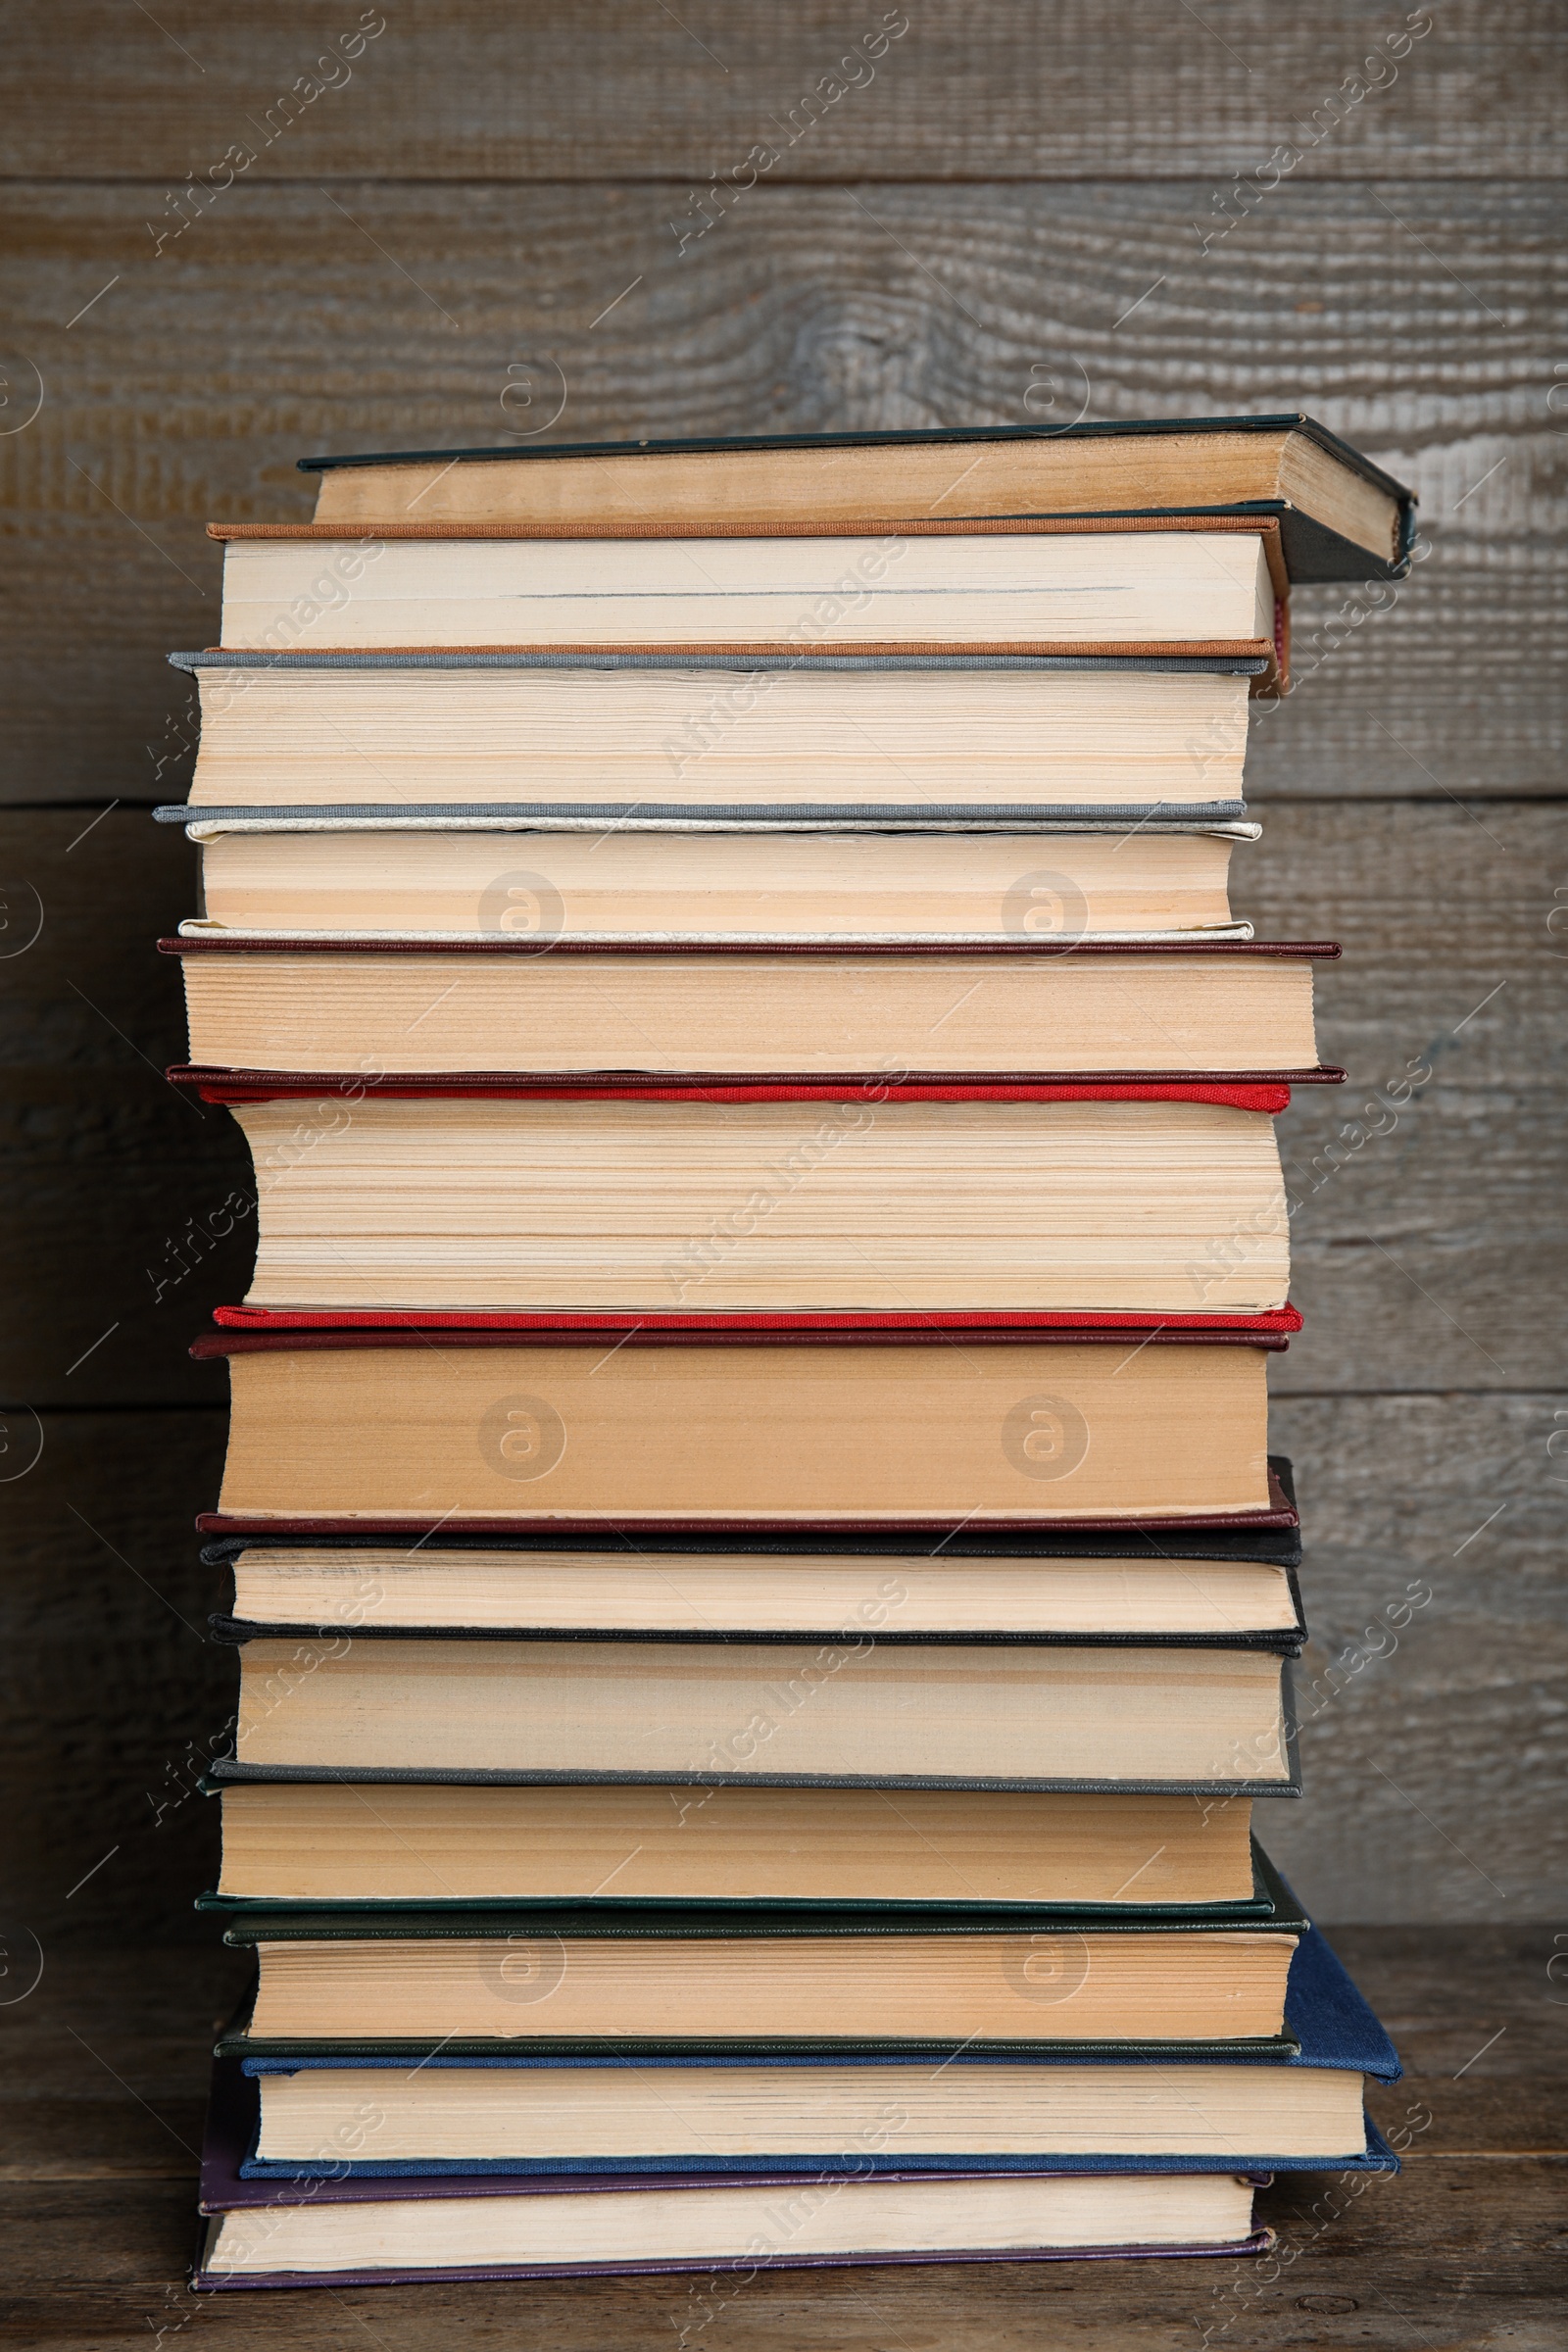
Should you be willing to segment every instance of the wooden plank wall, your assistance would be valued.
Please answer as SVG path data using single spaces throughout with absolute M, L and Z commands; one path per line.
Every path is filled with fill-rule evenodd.
M 247 1228 L 212 1237 L 246 1163 L 225 1119 L 173 1097 L 159 1072 L 181 1050 L 176 979 L 150 947 L 191 905 L 190 852 L 145 816 L 189 772 L 190 704 L 164 653 L 215 638 L 219 570 L 206 519 L 307 514 L 300 454 L 554 438 L 1004 422 L 1307 408 L 1419 488 L 1427 556 L 1397 595 L 1317 588 L 1297 600 L 1298 691 L 1259 732 L 1250 779 L 1266 839 L 1239 861 L 1239 900 L 1265 936 L 1340 936 L 1348 955 L 1322 987 L 1324 1053 L 1352 1071 L 1347 1097 L 1307 1096 L 1288 1118 L 1305 1336 L 1277 1369 L 1277 1434 L 1298 1460 L 1310 1545 L 1305 1802 L 1268 1815 L 1270 1842 L 1326 1919 L 1545 1918 L 1565 1826 L 1545 1761 L 1568 1660 L 1554 1544 L 1568 1483 L 1559 1211 L 1568 853 L 1561 808 L 1568 341 L 1561 336 L 1563 16 L 1545 0 L 1433 0 L 1429 8 L 1138 0 L 804 0 L 790 9 L 647 0 L 278 3 L 265 12 L 63 0 L 7 29 L 17 101 L 0 129 L 12 298 L 0 365 L 0 499 L 5 507 L 4 866 L 6 1281 L 7 1750 L 19 1916 L 43 1936 L 176 1934 L 212 1860 L 212 1823 L 193 1771 L 229 1706 L 230 1668 L 200 1637 L 217 1592 L 195 1562 L 189 1517 L 213 1496 L 222 1440 L 218 1379 L 183 1354 L 210 1306 L 244 1287 Z M 1420 1072 L 1415 1098 L 1391 1128 L 1368 1092 Z M 1425 1593 L 1391 1653 L 1379 1621 L 1412 1587 Z

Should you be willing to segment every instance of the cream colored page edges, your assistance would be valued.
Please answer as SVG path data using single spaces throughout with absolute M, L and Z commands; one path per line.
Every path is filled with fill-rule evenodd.
M 1294 1939 L 1285 1936 L 1042 1934 L 1025 1923 L 1015 1935 L 607 1938 L 546 1935 L 538 1941 L 459 1938 L 270 1943 L 259 1947 L 259 1993 L 247 2032 L 261 2039 L 586 2037 L 599 2034 L 717 2038 L 802 2036 L 1053 2041 L 1125 2037 L 1187 2040 L 1278 2034 Z
M 207 917 L 220 924 L 275 929 L 406 928 L 517 936 L 538 927 L 569 937 L 593 932 L 874 933 L 918 930 L 1039 936 L 1222 923 L 1231 919 L 1226 884 L 1232 842 L 1211 836 L 956 835 L 865 834 L 798 836 L 637 834 L 592 834 L 232 833 L 203 847 L 202 871 Z M 218 796 L 249 801 L 249 789 Z M 343 797 L 337 781 L 323 799 Z
M 191 797 L 193 805 L 655 800 L 696 805 L 841 802 L 892 806 L 1225 801 L 1239 797 L 1248 725 L 1248 679 L 1219 675 L 1105 673 L 726 671 L 469 669 L 257 670 L 200 671 L 202 734 Z
M 521 463 L 449 462 L 331 468 L 318 476 L 317 521 L 399 523 L 416 513 L 428 521 L 612 522 L 623 525 L 709 522 L 719 529 L 808 520 L 854 526 L 962 511 L 971 514 L 1132 510 L 1287 498 L 1384 561 L 1396 553 L 1399 514 L 1391 496 L 1299 432 L 1173 434 L 1099 441 L 1046 440 L 1011 446 L 975 443 L 828 450 L 678 452 Z
M 987 2065 L 932 2070 L 877 2067 L 688 2069 L 453 2070 L 393 2071 L 346 2068 L 263 2077 L 261 2155 L 269 2161 L 316 2152 L 347 2113 L 362 2111 L 377 2162 L 511 2153 L 520 2156 L 816 2154 L 859 2143 L 888 2153 L 1006 2153 L 1203 2154 L 1244 2162 L 1246 2152 L 1331 2158 L 1365 2153 L 1361 2076 L 1329 2069 L 1177 2064 L 1156 2066 Z
M 1261 538 L 1247 532 L 1132 532 L 855 539 L 532 540 L 230 541 L 225 549 L 221 643 L 234 651 L 422 647 L 815 644 L 840 651 L 870 644 L 1128 643 L 1250 640 L 1273 635 L 1273 591 Z
M 235 1564 L 235 1614 L 244 1620 L 351 1629 L 359 1625 L 560 1627 L 660 1631 L 823 1631 L 851 1624 L 869 1605 L 885 1634 L 982 1632 L 1200 1632 L 1224 1635 L 1291 1627 L 1297 1620 L 1285 1573 L 1263 1563 L 1188 1560 L 944 1560 L 757 1556 L 729 1560 L 660 1552 L 632 1562 L 611 1554 L 440 1552 L 438 1543 L 419 1551 L 250 1549 Z
M 543 2263 L 755 2260 L 760 2245 L 785 2261 L 834 2253 L 949 2250 L 967 2253 L 1052 2246 L 1239 2241 L 1250 2230 L 1251 2187 L 1230 2175 L 906 2182 L 847 2180 L 783 2187 L 577 2192 L 556 2195 L 270 2207 L 224 2214 L 207 2257 L 209 2268 L 221 2273 L 392 2268 L 467 2268 Z
M 1286 1301 L 1290 1236 L 1272 1120 L 1224 1105 L 1141 1103 L 670 1103 L 368 1101 L 300 1151 L 297 1101 L 237 1106 L 263 1183 L 252 1304 L 270 1306 L 591 1307 L 644 1309 L 1007 1307 L 1264 1311 Z
M 353 1785 L 277 1783 L 224 1788 L 222 1891 L 276 1900 L 588 1898 L 613 1879 L 622 1897 L 671 1901 L 1105 1902 L 1122 1904 L 1248 1899 L 1252 1891 L 1250 1798 L 1204 1808 L 1188 1796 L 763 1787 L 377 1785 L 370 1804 Z
M 360 1068 L 454 1073 L 466 1070 L 815 1073 L 931 1068 L 976 1076 L 1026 1068 L 1067 1073 L 1121 1068 L 1170 1073 L 1296 1069 L 1316 1063 L 1310 963 L 1258 958 L 887 956 L 871 958 L 730 956 L 471 956 L 197 952 L 182 957 L 194 1062 L 308 1073 Z
M 836 1642 L 805 1645 L 366 1641 L 321 1645 L 303 1669 L 293 1642 L 258 1639 L 244 1645 L 235 1753 L 242 1764 L 347 1768 L 738 1774 L 968 1779 L 1221 1781 L 1288 1778 L 1280 1705 L 1281 1661 L 1270 1653 L 1220 1650 L 916 1647 L 847 1636 Z
M 1280 495 L 1281 466 L 1295 436 L 1284 432 L 1232 431 L 1080 439 L 1047 437 L 1020 443 L 955 442 L 850 448 L 635 453 L 517 462 L 420 463 L 325 468 L 318 477 L 317 522 L 488 521 L 514 518 L 544 525 L 594 519 L 625 526 L 705 521 L 722 530 L 744 523 L 878 523 L 887 517 L 1151 509 L 1270 499 Z

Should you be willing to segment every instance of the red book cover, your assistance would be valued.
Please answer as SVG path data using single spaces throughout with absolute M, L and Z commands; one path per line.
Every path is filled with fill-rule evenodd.
M 922 1072 L 895 1078 L 872 1074 L 802 1079 L 780 1074 L 737 1084 L 714 1084 L 679 1074 L 653 1081 L 641 1076 L 598 1072 L 590 1079 L 538 1077 L 481 1071 L 449 1074 L 334 1072 L 299 1073 L 175 1063 L 165 1072 L 170 1084 L 190 1090 L 207 1102 L 223 1105 L 313 1097 L 461 1100 L 589 1101 L 635 1099 L 655 1102 L 751 1103 L 778 1101 L 952 1102 L 1178 1102 L 1233 1107 L 1274 1116 L 1289 1107 L 1292 1083 L 1342 1083 L 1345 1071 L 1328 1065 L 1286 1074 L 1230 1076 L 1200 1074 L 1184 1080 L 1139 1073 L 1083 1077 L 1015 1075 L 978 1083 Z

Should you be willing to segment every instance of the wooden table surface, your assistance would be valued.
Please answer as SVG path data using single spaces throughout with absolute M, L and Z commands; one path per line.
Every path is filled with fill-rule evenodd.
M 1396 2352 L 1559 2351 L 1568 2338 L 1568 1984 L 1550 1977 L 1551 1929 L 1343 1929 L 1334 1940 L 1399 2044 L 1408 2076 L 1373 2101 L 1384 2130 L 1408 2144 L 1402 2176 L 1299 2175 L 1263 2193 L 1259 2211 L 1279 2234 L 1273 2258 L 767 2274 L 716 2304 L 705 2278 L 191 2296 L 182 2282 L 195 2241 L 195 2156 L 201 2126 L 203 2045 L 226 2012 L 240 1978 L 239 1956 L 217 1948 L 112 1948 L 49 1962 L 36 1991 L 0 2012 L 8 2114 L 0 2175 L 6 2259 L 0 2343 L 69 2352 L 261 2344 L 324 2352 L 523 2351 L 796 2352 L 805 2343 L 842 2352 L 1010 2351 L 1045 2345 L 1249 2348 L 1345 2344 Z

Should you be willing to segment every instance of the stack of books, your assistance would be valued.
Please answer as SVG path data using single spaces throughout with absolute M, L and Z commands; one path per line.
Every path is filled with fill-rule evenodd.
M 1285 683 L 1289 578 L 1390 575 L 1409 540 L 1405 494 L 1305 418 L 1083 429 L 445 456 L 324 465 L 315 525 L 227 527 L 221 646 L 190 657 L 204 722 L 186 827 L 204 846 L 204 910 L 180 930 L 192 1060 L 172 1075 L 240 1120 L 257 1164 L 256 1280 L 193 1352 L 227 1361 L 233 1412 L 220 1504 L 200 1522 L 233 1597 L 215 1629 L 241 1659 L 234 1754 L 216 1768 L 224 1862 L 208 1906 L 257 1961 L 254 1995 L 220 2045 L 204 2179 L 203 2287 L 696 2269 L 724 2296 L 766 2265 L 1249 2250 L 1257 2181 L 1279 2169 L 1390 2169 L 1362 2086 L 1398 2073 L 1389 2041 L 1251 1836 L 1253 1801 L 1298 1793 L 1288 1666 L 1303 1641 L 1292 1470 L 1268 1451 L 1266 1365 L 1296 1328 L 1276 1120 L 1296 1085 L 1320 1085 L 1311 991 L 1325 943 L 1258 943 L 1228 903 L 1250 701 Z

